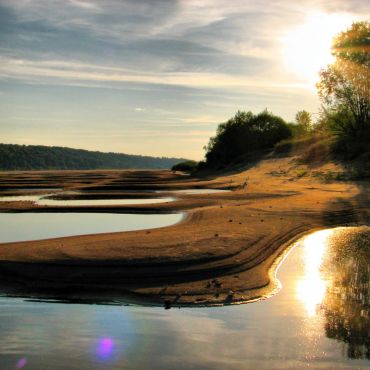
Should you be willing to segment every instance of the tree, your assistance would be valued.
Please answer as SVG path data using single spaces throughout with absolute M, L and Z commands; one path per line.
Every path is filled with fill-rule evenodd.
M 302 134 L 308 133 L 311 129 L 312 123 L 312 118 L 310 113 L 304 110 L 302 110 L 297 112 L 295 117 L 295 121 L 298 126 L 299 130 L 298 131 Z
M 219 125 L 215 137 L 210 138 L 208 145 L 205 147 L 206 151 L 206 161 L 207 165 L 223 165 L 227 164 L 249 152 L 261 149 L 270 148 L 280 140 L 290 137 L 291 133 L 289 128 L 283 119 L 265 110 L 255 116 L 252 112 L 246 112 L 238 111 L 235 116 L 226 122 Z
M 362 130 L 369 129 L 370 123 L 370 101 L 369 97 L 370 83 L 370 22 L 358 22 L 352 24 L 351 28 L 341 33 L 333 40 L 332 53 L 336 61 L 320 72 L 320 81 L 317 85 L 319 95 L 324 104 L 326 111 L 333 117 L 339 115 L 341 119 L 341 131 L 346 134 L 357 137 Z M 347 117 L 346 124 L 343 125 L 343 117 Z
M 171 167 L 171 171 L 175 171 L 190 172 L 190 173 L 196 170 L 197 168 L 198 162 L 190 160 L 186 161 L 184 161 L 177 164 Z

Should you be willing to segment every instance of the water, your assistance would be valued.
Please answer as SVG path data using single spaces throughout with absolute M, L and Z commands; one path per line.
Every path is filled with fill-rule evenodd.
M 15 196 L 4 196 L 0 197 L 0 202 L 10 202 L 23 201 L 27 201 L 36 202 L 42 197 L 39 195 L 19 195 Z
M 0 213 L 0 243 L 17 241 L 34 240 L 76 235 L 104 233 L 124 231 L 139 230 L 168 226 L 179 222 L 183 216 L 182 214 L 120 214 L 95 213 L 34 213 L 31 212 L 27 213 Z
M 164 197 L 162 198 L 156 198 L 134 199 L 70 199 L 66 200 L 54 199 L 41 199 L 37 202 L 39 205 L 58 206 L 80 206 L 111 205 L 127 205 L 150 204 L 154 204 L 170 202 L 174 201 L 176 199 L 173 197 Z
M 8 196 L 0 197 L 0 202 L 5 201 L 31 201 L 36 203 L 40 205 L 53 206 L 86 206 L 109 205 L 127 205 L 150 204 L 156 204 L 160 203 L 171 202 L 177 198 L 171 197 L 154 198 L 132 199 L 50 199 L 45 196 L 47 195 L 39 196 L 28 196 L 24 195 L 22 196 Z
M 61 190 L 64 188 L 58 187 L 37 187 L 29 186 L 29 187 L 9 188 L 6 190 L 17 191 L 28 191 L 32 192 L 37 191 L 52 191 Z
M 272 298 L 244 305 L 207 308 L 186 308 L 166 310 L 157 307 L 76 305 L 24 301 L 20 299 L 0 298 L 0 357 L 1 369 L 100 369 L 233 369 L 297 369 L 304 368 L 357 369 L 370 367 L 369 351 L 369 247 L 370 229 L 357 229 L 359 237 L 353 229 L 338 228 L 315 233 L 299 243 L 282 264 L 277 274 L 283 286 L 282 290 Z

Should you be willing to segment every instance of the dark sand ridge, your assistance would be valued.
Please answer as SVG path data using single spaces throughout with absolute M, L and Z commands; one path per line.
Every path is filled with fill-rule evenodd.
M 166 171 L 79 171 L 14 173 L 1 173 L 0 183 L 9 194 L 17 184 L 17 176 L 33 186 L 46 179 L 53 179 L 52 185 L 72 190 L 82 188 L 91 190 L 83 197 L 108 197 L 128 192 L 135 197 L 135 191 L 162 190 L 194 188 L 234 188 L 230 193 L 191 195 L 177 194 L 178 201 L 152 205 L 56 207 L 37 206 L 29 202 L 3 204 L 2 211 L 9 212 L 45 211 L 143 212 L 153 213 L 187 211 L 187 216 L 184 221 L 171 227 L 141 231 L 80 236 L 0 245 L 0 272 L 3 287 L 14 294 L 76 298 L 89 297 L 99 300 L 118 300 L 127 294 L 154 302 L 172 302 L 178 304 L 217 304 L 242 302 L 269 294 L 274 287 L 268 273 L 271 266 L 287 245 L 303 234 L 315 229 L 346 224 L 369 224 L 369 183 L 323 183 L 311 176 L 300 177 L 300 170 L 291 158 L 265 159 L 252 168 L 212 178 L 191 178 Z M 334 170 L 335 166 L 330 164 L 319 170 Z

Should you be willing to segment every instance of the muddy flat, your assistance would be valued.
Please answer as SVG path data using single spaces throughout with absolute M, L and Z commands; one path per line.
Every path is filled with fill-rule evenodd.
M 1 290 L 9 294 L 43 297 L 87 297 L 115 301 L 129 297 L 134 300 L 173 305 L 213 305 L 246 302 L 271 293 L 275 286 L 269 273 L 272 265 L 288 245 L 305 233 L 330 226 L 370 224 L 369 182 L 328 182 L 314 175 L 319 170 L 324 173 L 338 168 L 333 163 L 312 171 L 296 164 L 293 157 L 281 158 L 266 158 L 250 168 L 246 167 L 227 173 L 197 177 L 166 171 L 64 171 L 4 172 L 0 174 L 0 196 L 10 196 L 47 193 L 55 199 L 99 199 L 176 197 L 175 201 L 155 204 L 52 206 L 39 205 L 30 201 L 0 203 L 0 212 L 69 212 L 138 213 L 153 214 L 182 212 L 186 214 L 183 220 L 173 226 L 135 231 L 106 233 L 0 244 L 0 272 L 2 283 Z M 189 189 L 214 189 L 231 190 L 226 192 L 183 192 Z

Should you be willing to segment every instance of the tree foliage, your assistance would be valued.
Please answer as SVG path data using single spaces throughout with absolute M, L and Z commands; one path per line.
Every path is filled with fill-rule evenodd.
M 295 120 L 297 125 L 301 127 L 302 132 L 305 133 L 309 132 L 311 130 L 312 122 L 312 118 L 310 113 L 305 110 L 301 110 L 296 113 Z
M 296 113 L 295 120 L 296 121 L 292 123 L 288 123 L 288 126 L 291 132 L 293 137 L 301 137 L 306 135 L 311 132 L 312 132 L 313 129 L 312 118 L 311 114 L 305 110 L 301 110 Z
M 173 166 L 172 166 L 171 170 L 174 171 L 192 172 L 196 170 L 197 168 L 198 162 L 190 160 L 182 162 L 181 162 Z
M 208 145 L 205 147 L 206 151 L 206 159 L 207 165 L 221 165 L 229 163 L 246 153 L 261 149 L 273 147 L 274 144 L 283 139 L 291 136 L 291 132 L 283 119 L 265 110 L 259 114 L 255 115 L 251 112 L 238 111 L 235 116 L 226 122 L 219 125 L 215 136 L 210 139 Z
M 336 61 L 320 72 L 320 81 L 317 85 L 319 95 L 325 106 L 325 110 L 331 117 L 331 126 L 337 122 L 338 124 L 336 131 L 352 136 L 356 136 L 363 130 L 369 129 L 370 123 L 370 97 L 369 93 L 370 87 L 370 22 L 358 22 L 353 24 L 351 28 L 339 34 L 333 41 L 332 53 Z

